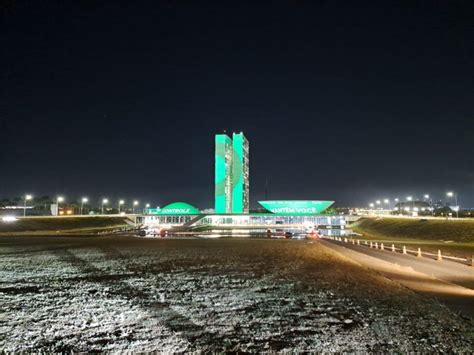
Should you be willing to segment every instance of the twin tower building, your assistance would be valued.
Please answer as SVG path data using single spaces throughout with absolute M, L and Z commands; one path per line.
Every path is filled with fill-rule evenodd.
M 232 138 L 225 134 L 217 134 L 215 137 L 215 213 L 219 214 L 232 213 L 236 213 L 240 214 L 249 212 L 249 142 L 242 133 L 233 133 Z

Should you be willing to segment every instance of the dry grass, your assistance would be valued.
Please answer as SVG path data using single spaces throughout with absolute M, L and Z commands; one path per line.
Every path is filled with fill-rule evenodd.
M 116 228 L 126 227 L 127 225 L 124 217 L 104 217 L 47 217 L 21 218 L 14 222 L 4 223 L 0 222 L 0 236 L 10 235 L 33 234 L 41 235 L 44 234 L 55 234 L 58 232 L 64 233 L 73 232 L 80 233 L 89 232 L 94 232 Z
M 440 249 L 445 254 L 463 257 L 471 257 L 474 253 L 474 220 L 470 219 L 458 220 L 430 220 L 399 218 L 384 217 L 382 218 L 362 218 L 349 226 L 356 232 L 361 233 L 363 239 L 368 239 L 384 241 L 396 244 L 405 244 L 409 247 L 416 248 L 420 247 L 424 251 L 436 253 Z

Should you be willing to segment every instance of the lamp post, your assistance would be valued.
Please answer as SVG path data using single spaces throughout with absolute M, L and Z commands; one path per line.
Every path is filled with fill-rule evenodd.
M 60 196 L 58 196 L 56 200 L 57 204 L 57 215 L 59 215 L 59 211 L 60 203 L 63 202 L 64 202 L 64 197 Z
M 83 209 L 84 203 L 87 203 L 88 202 L 88 198 L 84 197 L 81 199 L 81 203 L 80 214 L 83 215 Z
M 135 200 L 133 203 L 132 210 L 132 214 L 136 213 L 135 212 L 135 206 L 138 206 L 139 204 L 139 202 Z
M 108 203 L 109 202 L 108 199 L 107 200 L 106 198 L 102 200 L 101 209 L 101 214 L 104 214 L 104 205 Z
M 405 199 L 408 201 L 412 201 L 412 209 L 414 210 L 415 207 L 415 203 L 412 196 L 409 196 Z
M 384 199 L 384 203 L 387 204 L 388 204 L 388 208 L 390 209 L 390 200 L 388 199 Z
M 454 197 L 456 208 L 456 217 L 459 218 L 459 213 L 458 215 L 459 209 L 459 208 L 457 200 L 457 194 L 453 192 L 447 192 L 446 196 L 447 195 L 449 197 Z
M 431 199 L 429 194 L 425 194 L 424 197 L 424 199 L 428 201 L 429 202 L 430 210 L 432 214 L 433 216 L 434 214 L 434 213 L 432 205 L 432 199 Z
M 126 202 L 124 200 L 121 200 L 119 201 L 118 210 L 119 215 L 121 211 L 121 206 Z
M 146 203 L 145 208 L 143 212 L 145 214 L 147 209 L 151 208 L 150 207 L 150 204 L 148 203 Z
M 27 201 L 32 199 L 32 195 L 28 194 L 27 193 L 24 197 L 24 216 L 26 216 L 26 205 Z
M 396 198 L 394 199 L 395 203 L 395 205 L 396 207 L 397 203 L 399 203 L 399 199 L 400 198 Z M 399 212 L 401 209 L 400 203 L 399 205 L 398 208 Z

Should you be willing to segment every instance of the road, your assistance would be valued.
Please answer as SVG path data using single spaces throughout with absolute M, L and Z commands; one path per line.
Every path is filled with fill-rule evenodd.
M 377 271 L 387 277 L 411 289 L 437 299 L 451 308 L 474 319 L 474 268 L 448 260 L 438 261 L 423 257 L 412 256 L 385 250 L 374 249 L 364 246 L 353 245 L 352 243 L 338 242 L 330 240 L 322 240 L 323 244 L 337 251 L 362 265 Z

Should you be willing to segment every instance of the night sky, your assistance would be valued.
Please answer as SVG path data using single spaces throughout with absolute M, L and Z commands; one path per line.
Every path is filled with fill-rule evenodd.
M 449 190 L 458 192 L 461 206 L 474 208 L 474 6 L 472 1 L 424 1 L 402 2 L 375 1 L 369 6 L 362 2 L 314 1 L 234 2 L 188 1 L 6 1 L 0 6 L 1 71 L 0 104 L 0 196 L 63 194 L 70 200 L 78 196 L 134 199 L 159 205 L 182 199 L 203 208 L 213 207 L 214 161 L 214 133 L 243 131 L 250 142 L 251 204 L 264 197 L 265 181 L 268 177 L 270 199 L 335 199 L 340 206 L 365 205 L 377 198 L 431 195 L 438 200 Z

